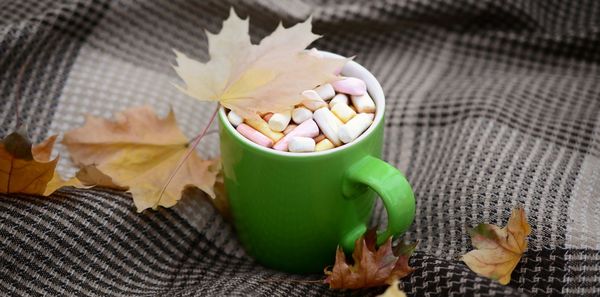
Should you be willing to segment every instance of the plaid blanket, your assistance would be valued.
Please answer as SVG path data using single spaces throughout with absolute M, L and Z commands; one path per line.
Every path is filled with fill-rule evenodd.
M 404 238 L 420 241 L 411 263 L 417 270 L 401 282 L 405 290 L 412 296 L 565 295 L 600 295 L 600 33 L 600 1 L 457 0 L 453 1 L 416 0 L 212 1 L 49 1 L 26 0 L 0 2 L 0 137 L 15 129 L 17 110 L 34 142 L 82 125 L 85 112 L 106 117 L 129 106 L 151 104 L 163 115 L 172 105 L 184 130 L 190 137 L 204 126 L 213 107 L 183 96 L 169 84 L 175 80 L 173 47 L 200 59 L 207 59 L 205 29 L 215 33 L 233 5 L 242 16 L 250 15 L 252 40 L 257 41 L 274 29 L 280 19 L 288 26 L 313 15 L 314 31 L 326 35 L 314 45 L 321 49 L 352 57 L 372 71 L 380 81 L 387 95 L 385 159 L 403 171 L 414 187 L 417 201 L 416 221 Z M 244 253 L 231 226 L 201 197 L 192 194 L 174 208 L 137 214 L 129 194 L 105 189 L 63 189 L 48 198 L 23 195 L 0 195 L 0 295 L 171 296 L 323 296 L 380 294 L 384 288 L 356 291 L 331 291 L 324 285 L 305 281 L 320 279 L 320 275 L 292 275 L 261 267 Z M 468 229 L 482 222 L 504 225 L 513 206 L 524 205 L 533 229 L 528 250 L 514 272 L 512 281 L 507 287 L 472 273 L 458 258 L 471 248 Z M 218 136 L 214 133 L 202 142 L 200 150 L 205 157 L 218 155 Z M 60 172 L 66 176 L 74 172 L 67 153 L 60 145 Z M 378 204 L 372 224 L 384 224 L 386 217 Z

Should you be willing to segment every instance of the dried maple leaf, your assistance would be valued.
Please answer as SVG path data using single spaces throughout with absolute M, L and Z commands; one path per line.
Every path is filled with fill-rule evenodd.
M 115 121 L 88 116 L 84 126 L 66 133 L 63 142 L 67 147 L 74 162 L 79 165 L 96 167 L 97 171 L 88 168 L 87 179 L 107 187 L 129 189 L 139 213 L 147 208 L 170 207 L 177 203 L 185 186 L 196 186 L 213 198 L 215 194 L 213 188 L 219 168 L 219 161 L 200 159 L 195 150 L 166 188 L 161 192 L 165 180 L 178 164 L 183 155 L 188 152 L 188 140 L 177 126 L 174 113 L 171 111 L 166 118 L 161 119 L 147 106 L 128 109 L 116 115 Z
M 386 290 L 383 294 L 378 295 L 377 297 L 406 297 L 406 293 L 403 291 L 399 289 L 399 280 L 395 279 Z
M 50 137 L 41 143 L 33 146 L 28 138 L 26 130 L 23 126 L 17 131 L 10 134 L 3 139 L 0 143 L 0 193 L 22 193 L 48 196 L 60 187 L 67 186 L 82 186 L 77 179 L 72 179 L 68 181 L 63 181 L 55 171 L 56 166 L 58 162 L 58 157 L 53 160 L 50 160 L 52 150 L 56 139 L 56 135 Z
M 531 228 L 527 221 L 525 211 L 521 207 L 513 210 L 506 227 L 500 228 L 491 224 L 480 224 L 471 231 L 472 244 L 476 249 L 462 256 L 462 261 L 472 270 L 478 274 L 496 280 L 504 285 L 510 282 L 511 274 L 518 263 L 527 247 L 527 237 L 531 232 Z
M 356 241 L 353 254 L 354 264 L 352 265 L 348 264 L 343 250 L 339 246 L 336 252 L 336 260 L 332 270 L 325 269 L 326 278 L 325 283 L 329 284 L 332 289 L 354 289 L 378 286 L 391 283 L 395 280 L 409 275 L 414 269 L 407 264 L 410 256 L 417 244 L 406 245 L 402 243 L 392 250 L 392 238 L 390 238 L 381 246 L 377 250 L 376 245 L 376 230 L 372 229 Z
M 328 81 L 336 80 L 334 73 L 346 63 L 347 59 L 324 58 L 302 52 L 309 44 L 320 37 L 312 33 L 311 18 L 290 28 L 285 28 L 280 24 L 272 34 L 264 38 L 258 45 L 252 44 L 248 32 L 248 20 L 239 18 L 233 9 L 218 35 L 207 32 L 210 60 L 204 63 L 193 60 L 176 51 L 177 64 L 174 68 L 185 84 L 185 87 L 176 86 L 188 95 L 199 100 L 219 101 L 222 105 L 234 111 L 244 118 L 256 117 L 257 112 L 270 111 L 281 111 L 289 109 L 302 101 L 301 92 Z
M 84 166 L 76 173 L 76 178 L 82 182 L 83 184 L 109 188 L 120 190 L 127 190 L 128 187 L 120 185 L 114 182 L 112 178 L 102 172 L 96 167 L 93 165 Z

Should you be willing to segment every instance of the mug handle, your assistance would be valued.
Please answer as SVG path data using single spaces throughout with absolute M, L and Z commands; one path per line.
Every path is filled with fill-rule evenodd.
M 372 156 L 366 156 L 348 169 L 342 182 L 342 191 L 345 196 L 350 199 L 354 198 L 363 193 L 369 188 L 373 189 L 381 198 L 388 215 L 388 222 L 386 230 L 382 233 L 378 232 L 377 239 L 377 244 L 381 245 L 390 237 L 403 233 L 409 228 L 413 221 L 415 214 L 415 201 L 413 192 L 409 183 L 400 171 L 386 162 Z M 345 251 L 349 252 L 354 251 L 355 241 L 366 232 L 367 226 L 364 224 L 355 228 L 343 236 L 340 243 Z

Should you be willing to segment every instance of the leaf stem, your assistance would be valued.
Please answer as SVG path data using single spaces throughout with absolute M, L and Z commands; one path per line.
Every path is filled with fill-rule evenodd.
M 218 103 L 215 109 L 211 116 L 209 121 L 204 128 L 201 133 L 194 137 L 188 150 L 184 156 L 181 159 L 178 164 L 169 176 L 166 182 L 161 189 L 159 196 L 157 201 L 153 207 L 154 208 L 158 207 L 159 204 L 167 188 L 177 173 L 188 159 L 197 147 L 204 136 L 207 135 L 208 130 L 214 121 L 220 107 Z

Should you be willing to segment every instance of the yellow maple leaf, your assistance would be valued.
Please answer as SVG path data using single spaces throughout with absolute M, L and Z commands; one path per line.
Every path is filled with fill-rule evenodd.
M 521 207 L 513 210 L 506 227 L 502 228 L 491 224 L 480 224 L 471 231 L 472 244 L 476 249 L 462 256 L 461 260 L 472 270 L 478 274 L 496 280 L 504 285 L 510 282 L 511 274 L 527 248 L 527 237 L 531 232 L 531 228 L 527 221 L 525 211 Z
M 148 107 L 138 107 L 129 109 L 117 114 L 114 121 L 88 116 L 84 126 L 66 133 L 63 142 L 67 147 L 74 162 L 80 166 L 88 166 L 86 178 L 89 182 L 117 189 L 127 188 L 132 195 L 138 212 L 148 208 L 171 207 L 181 198 L 182 191 L 188 186 L 195 186 L 214 198 L 215 194 L 213 188 L 219 168 L 219 161 L 203 160 L 194 151 L 162 193 L 166 179 L 178 164 L 180 159 L 188 152 L 188 140 L 177 126 L 174 113 L 171 111 L 166 118 L 161 119 Z
M 219 101 L 223 105 L 245 118 L 255 117 L 257 113 L 267 111 L 276 112 L 289 109 L 302 101 L 301 92 L 315 87 L 320 84 L 337 79 L 333 72 L 340 69 L 348 59 L 324 58 L 308 54 L 302 51 L 312 42 L 321 36 L 312 33 L 311 18 L 290 28 L 285 28 L 280 24 L 272 34 L 266 37 L 257 45 L 252 44 L 248 32 L 248 20 L 239 18 L 231 8 L 230 17 L 225 21 L 219 35 L 207 32 L 210 60 L 205 63 L 198 62 L 176 51 L 177 64 L 174 68 L 185 84 L 185 87 L 177 86 L 184 93 L 199 100 Z
M 62 180 L 55 170 L 58 161 L 58 157 L 53 160 L 50 160 L 53 147 L 56 140 L 56 135 L 51 136 L 43 142 L 33 146 L 26 134 L 26 130 L 22 128 L 5 137 L 0 143 L 0 193 L 21 193 L 47 196 L 51 194 L 60 187 L 67 186 L 76 186 L 81 187 L 82 185 L 76 178 L 66 181 Z

